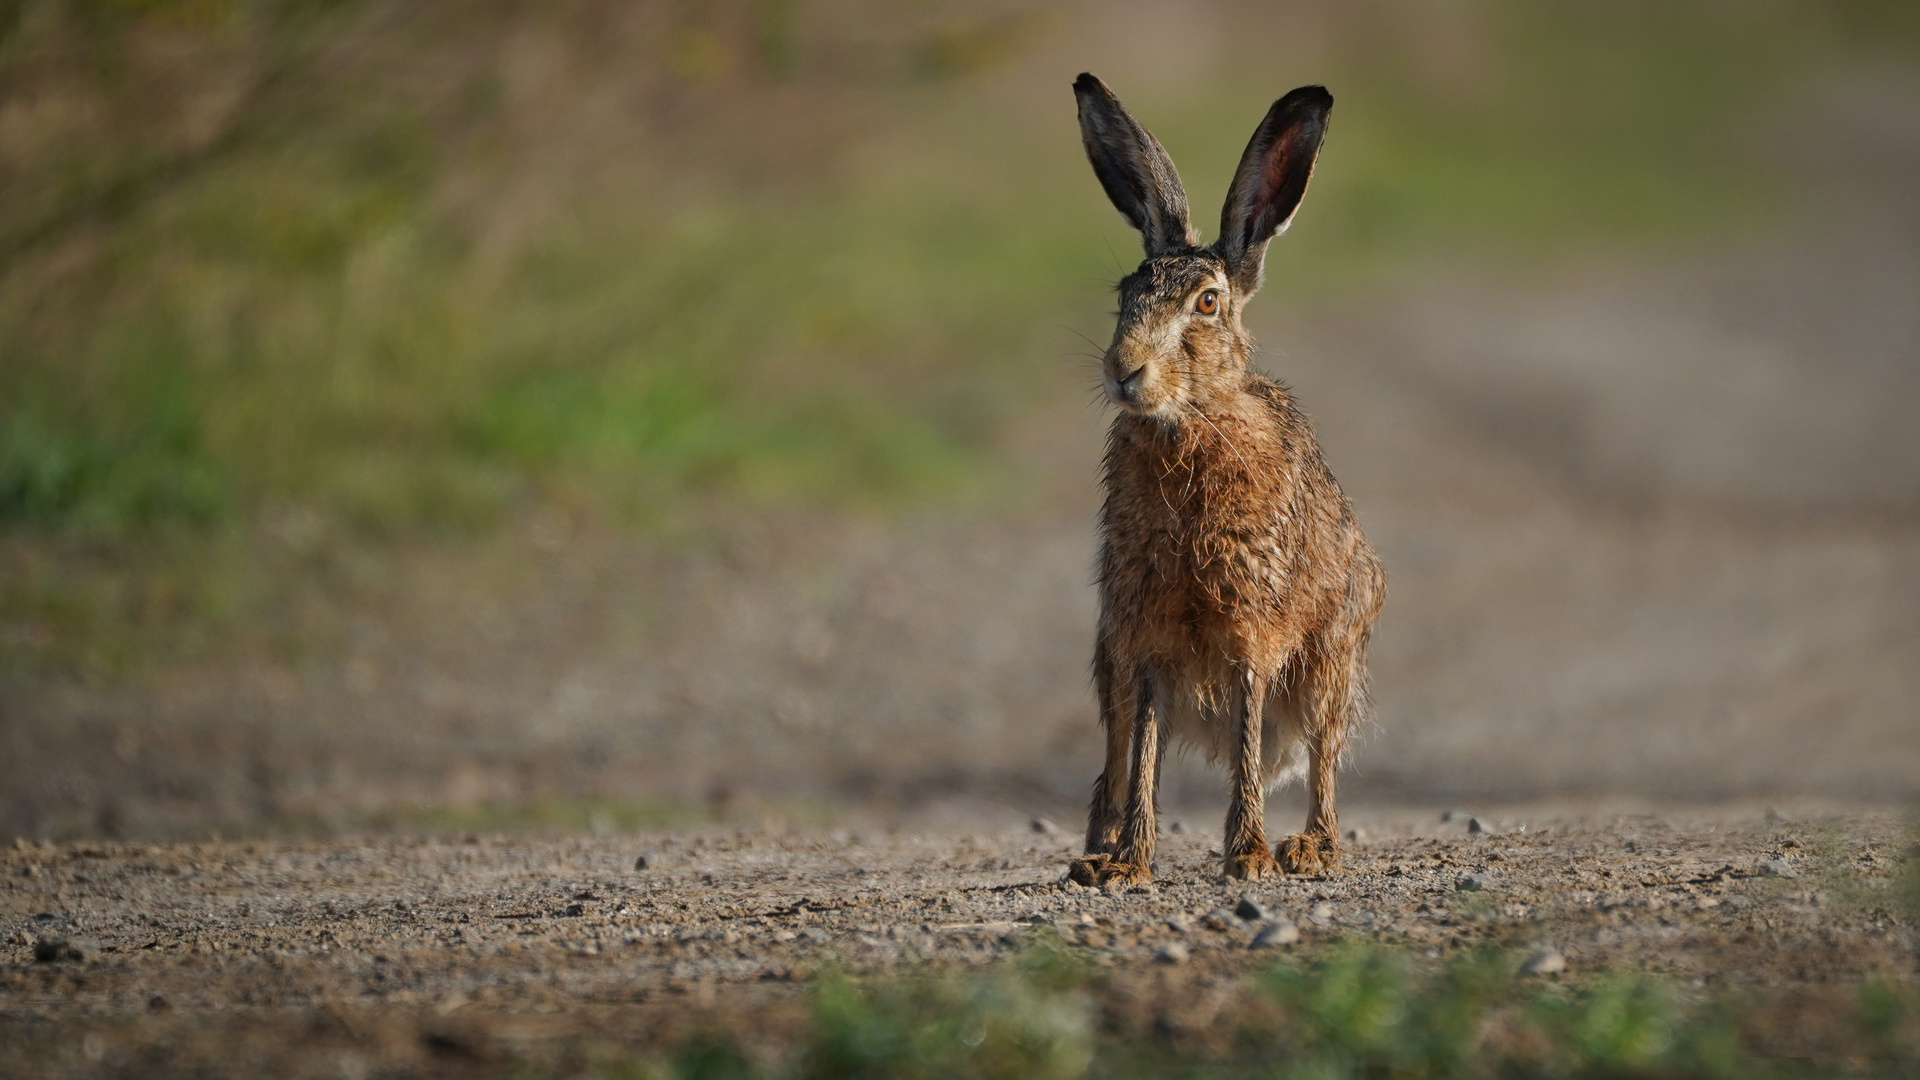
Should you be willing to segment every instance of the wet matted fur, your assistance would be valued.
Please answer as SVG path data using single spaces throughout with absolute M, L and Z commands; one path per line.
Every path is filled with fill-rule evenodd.
M 1323 86 L 1302 87 L 1277 100 L 1255 131 L 1228 192 L 1219 239 L 1203 247 L 1190 224 L 1185 192 L 1166 152 L 1098 79 L 1083 73 L 1074 84 L 1085 148 L 1105 192 L 1142 237 L 1147 259 L 1121 281 L 1117 330 L 1103 358 L 1103 384 L 1120 411 L 1111 428 L 1104 462 L 1098 579 L 1101 602 L 1093 669 L 1107 756 L 1093 793 L 1084 855 L 1069 867 L 1072 880 L 1091 885 L 1149 880 L 1156 839 L 1156 783 L 1168 737 L 1196 745 L 1232 771 L 1232 798 L 1225 829 L 1224 872 L 1235 879 L 1321 871 L 1339 864 L 1334 775 L 1354 731 L 1371 720 L 1365 649 L 1385 594 L 1385 574 L 1288 389 L 1250 370 L 1254 343 L 1242 324 L 1241 310 L 1260 285 L 1266 246 L 1289 222 L 1307 187 L 1333 102 Z M 1305 774 L 1313 804 L 1305 827 L 1268 851 L 1263 821 L 1265 791 Z

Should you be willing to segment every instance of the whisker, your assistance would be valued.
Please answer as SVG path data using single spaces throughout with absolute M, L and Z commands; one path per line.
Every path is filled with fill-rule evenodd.
M 1243 467 L 1252 472 L 1252 467 L 1233 444 L 1229 438 L 1208 418 L 1204 412 L 1196 409 L 1193 414 L 1198 416 L 1209 425 L 1242 463 Z

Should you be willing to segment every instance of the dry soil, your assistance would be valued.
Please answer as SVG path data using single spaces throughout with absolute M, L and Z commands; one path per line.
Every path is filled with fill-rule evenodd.
M 1077 840 L 1065 830 L 985 812 L 972 821 L 810 829 L 716 826 L 639 833 L 132 844 L 17 845 L 0 857 L 0 1072 L 12 1075 L 467 1075 L 516 1067 L 567 1069 L 600 1057 L 661 1054 L 702 1026 L 720 1024 L 777 1045 L 802 1018 L 805 980 L 827 964 L 862 972 L 988 964 L 1040 934 L 1056 934 L 1103 968 L 1108 993 L 1165 1031 L 1202 1030 L 1237 999 L 1249 969 L 1355 939 L 1399 943 L 1433 956 L 1464 947 L 1510 948 L 1516 961 L 1548 949 L 1564 959 L 1563 981 L 1607 969 L 1652 972 L 1705 994 L 1734 989 L 1811 1008 L 1841 1000 L 1867 973 L 1916 974 L 1915 936 L 1888 888 L 1911 840 L 1899 814 L 1860 808 L 1782 815 L 1758 807 L 1630 813 L 1537 805 L 1469 816 L 1405 812 L 1362 819 L 1341 874 L 1246 885 L 1218 879 L 1215 822 L 1185 819 L 1162 839 L 1156 883 L 1120 891 L 1081 889 L 1062 877 Z M 1297 943 L 1252 948 L 1259 930 L 1283 920 L 1297 927 Z M 1791 1024 L 1768 1036 L 1781 1053 L 1835 1050 L 1801 1045 Z M 1233 913 L 1250 896 L 1267 912 Z

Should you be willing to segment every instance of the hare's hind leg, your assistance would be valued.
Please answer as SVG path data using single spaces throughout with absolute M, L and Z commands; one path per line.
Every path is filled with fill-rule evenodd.
M 1341 862 L 1336 805 L 1336 771 L 1345 752 L 1351 729 L 1365 711 L 1364 660 L 1352 646 L 1330 653 L 1318 650 L 1311 656 L 1304 671 L 1307 730 L 1305 736 L 1309 754 L 1308 783 L 1311 807 L 1304 831 L 1287 836 L 1275 849 L 1280 865 L 1289 873 L 1305 874 L 1337 869 Z
M 1311 874 L 1340 868 L 1342 858 L 1337 836 L 1337 822 L 1335 816 L 1335 774 L 1341 752 L 1330 745 L 1335 740 L 1309 734 L 1309 792 L 1312 806 L 1305 831 L 1286 836 L 1276 847 L 1274 853 L 1281 868 L 1289 874 Z
M 1096 648 L 1094 663 L 1095 688 L 1100 722 L 1105 740 L 1105 757 L 1103 770 L 1094 784 L 1084 851 L 1088 854 L 1111 854 L 1118 849 L 1126 790 L 1130 730 L 1117 700 L 1112 663 L 1103 640 Z

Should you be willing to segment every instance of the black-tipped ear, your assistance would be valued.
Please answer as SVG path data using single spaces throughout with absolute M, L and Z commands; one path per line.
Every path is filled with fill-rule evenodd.
M 1260 287 L 1267 242 L 1286 229 L 1305 192 L 1328 124 L 1333 98 L 1323 86 L 1299 87 L 1276 101 L 1254 133 L 1239 164 L 1222 213 L 1221 235 L 1213 245 L 1226 263 L 1234 293 L 1245 298 Z
M 1118 210 L 1141 233 L 1148 258 L 1197 244 L 1198 237 L 1191 232 L 1187 199 L 1174 165 L 1157 140 L 1131 116 L 1115 95 L 1095 76 L 1083 72 L 1074 83 L 1083 143 L 1098 179 Z

